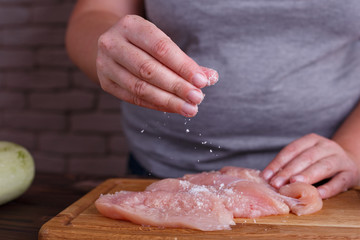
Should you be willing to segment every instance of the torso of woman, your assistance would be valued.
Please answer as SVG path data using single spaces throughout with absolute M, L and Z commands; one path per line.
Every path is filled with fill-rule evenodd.
M 280 149 L 292 141 L 308 133 L 316 133 L 329 138 L 356 105 L 360 95 L 360 0 L 220 0 L 145 0 L 147 18 L 168 35 L 180 48 L 200 65 L 216 69 L 220 76 L 218 84 L 204 89 L 205 99 L 199 106 L 199 113 L 192 118 L 147 109 L 126 103 L 122 104 L 124 130 L 128 138 L 131 151 L 142 165 L 156 176 L 163 177 L 175 177 L 194 172 L 215 170 L 227 165 L 262 169 L 268 164 Z

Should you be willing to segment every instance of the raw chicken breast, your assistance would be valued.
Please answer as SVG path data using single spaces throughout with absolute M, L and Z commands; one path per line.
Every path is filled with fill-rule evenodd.
M 231 167 L 227 167 L 225 170 L 221 168 L 220 172 L 206 172 L 198 174 L 186 175 L 182 178 L 194 184 L 203 185 L 215 188 L 219 196 L 223 201 L 226 207 L 233 213 L 234 217 L 240 217 L 253 218 L 257 217 L 289 213 L 289 208 L 283 199 L 281 195 L 277 192 L 259 176 L 259 171 L 248 169 Z
M 221 190 L 222 194 L 221 195 L 225 205 L 229 210 L 233 212 L 234 217 L 254 218 L 259 217 L 272 215 L 287 214 L 289 213 L 289 208 L 281 196 L 277 192 L 265 185 L 254 182 L 245 181 L 241 181 L 236 183 L 229 188 Z
M 213 171 L 211 172 L 205 172 L 197 174 L 191 174 L 185 175 L 182 179 L 198 185 L 212 186 L 218 189 L 221 188 L 229 186 L 235 182 L 243 180 L 229 175 L 224 175 L 217 171 Z
M 289 206 L 292 212 L 298 216 L 303 215 L 307 215 L 319 211 L 322 207 L 323 203 L 320 195 L 315 187 L 309 184 L 304 183 L 300 182 L 296 182 L 284 186 L 279 189 L 279 193 L 290 198 L 284 198 L 285 201 Z
M 219 171 L 204 172 L 197 174 L 190 174 L 178 179 L 163 179 L 148 186 L 144 192 L 133 192 L 123 191 L 113 194 L 102 195 L 94 204 L 101 214 L 110 218 L 127 220 L 138 224 L 165 227 L 178 227 L 191 228 L 205 231 L 224 230 L 230 230 L 230 226 L 234 224 L 233 217 L 241 217 L 252 218 L 271 215 L 286 214 L 290 211 L 298 215 L 310 214 L 322 209 L 322 200 L 316 188 L 309 184 L 303 183 L 294 183 L 281 187 L 279 192 L 262 179 L 258 170 L 234 167 L 225 167 Z
M 233 217 L 231 212 L 227 210 L 220 199 L 209 191 L 204 188 L 196 192 L 175 192 L 155 191 L 133 192 L 123 191 L 113 194 L 103 195 L 94 203 L 99 212 L 105 216 L 115 219 L 121 219 L 128 220 L 134 223 L 145 225 L 168 227 L 178 227 L 191 228 L 205 231 L 224 230 L 231 230 L 230 225 L 234 225 Z
M 261 177 L 260 176 L 260 171 L 255 169 L 251 169 L 245 168 L 236 167 L 226 166 L 227 167 L 223 167 L 220 171 L 220 173 L 238 178 L 246 180 L 253 182 L 262 183 L 266 183 L 266 181 Z

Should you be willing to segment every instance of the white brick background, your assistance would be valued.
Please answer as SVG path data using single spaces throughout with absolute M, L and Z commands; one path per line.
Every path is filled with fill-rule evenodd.
M 121 176 L 125 175 L 127 152 L 126 141 L 122 133 L 120 116 L 121 112 L 119 100 L 103 92 L 74 66 L 67 57 L 64 46 L 64 38 L 66 23 L 75 0 L 0 0 L 0 140 L 12 141 L 20 144 L 28 148 L 35 158 L 37 172 L 44 172 L 68 174 L 83 174 Z

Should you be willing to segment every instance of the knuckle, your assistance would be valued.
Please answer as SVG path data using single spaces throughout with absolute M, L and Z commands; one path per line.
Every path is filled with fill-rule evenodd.
M 113 41 L 106 35 L 108 34 L 104 34 L 100 36 L 98 40 L 98 48 L 101 50 L 108 51 L 112 49 L 113 47 Z
M 170 96 L 166 98 L 163 103 L 163 106 L 160 106 L 163 108 L 170 109 L 172 105 L 172 99 Z
M 152 79 L 154 74 L 156 70 L 156 64 L 154 62 L 150 61 L 146 61 L 140 65 L 139 70 L 139 76 L 143 79 L 148 80 Z
M 329 158 L 325 159 L 324 158 L 323 164 L 325 168 L 325 171 L 330 172 L 334 169 L 335 165 L 334 167 L 334 161 L 333 161 Z
M 133 96 L 132 103 L 139 106 L 142 106 L 143 101 L 138 97 L 137 96 Z
M 141 98 L 145 96 L 146 89 L 147 83 L 143 81 L 137 81 L 134 85 L 134 87 L 133 91 L 135 95 L 134 99 L 135 98 Z
M 112 85 L 110 81 L 106 81 L 105 79 L 99 79 L 99 81 L 101 89 L 105 91 L 105 92 L 109 92 L 109 91 L 112 87 Z
M 189 77 L 191 74 L 193 68 L 191 63 L 187 62 L 185 62 L 181 64 L 179 68 L 178 72 L 180 76 L 185 76 Z
M 306 135 L 307 138 L 314 139 L 320 139 L 321 137 L 321 136 L 315 133 L 310 133 Z
M 153 51 L 157 56 L 161 58 L 162 57 L 166 56 L 170 51 L 171 50 L 170 39 L 166 37 L 163 38 L 159 40 L 154 44 Z
M 289 144 L 280 151 L 278 155 L 278 164 L 282 164 L 286 162 L 288 158 L 288 156 L 290 156 L 294 155 L 297 151 L 298 148 L 297 147 L 295 144 Z
M 177 109 L 174 109 L 174 103 L 173 98 L 175 97 L 169 96 L 162 98 L 161 101 L 159 101 L 157 105 L 159 109 L 161 109 L 172 112 L 176 112 Z
M 302 158 L 304 163 L 310 164 L 315 162 L 316 158 L 316 150 L 314 149 L 311 151 L 310 151 L 303 153 Z
M 173 93 L 179 96 L 180 95 L 181 95 L 183 88 L 183 84 L 181 82 L 177 81 L 173 82 L 171 85 L 171 89 Z
M 119 21 L 120 26 L 124 29 L 126 29 L 130 28 L 133 22 L 135 17 L 132 15 L 126 15 L 122 17 Z
M 296 144 L 291 144 L 287 145 L 283 150 L 283 154 L 285 155 L 290 154 L 297 152 L 297 150 L 298 148 Z

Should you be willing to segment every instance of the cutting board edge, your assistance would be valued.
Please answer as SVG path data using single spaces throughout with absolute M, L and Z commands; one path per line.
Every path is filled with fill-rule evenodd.
M 116 178 L 110 178 L 105 181 L 73 203 L 44 224 L 42 226 L 39 231 L 38 236 L 38 240 L 44 240 L 48 239 L 48 233 L 55 228 L 60 226 L 64 227 L 69 226 L 72 220 L 74 219 L 82 212 L 87 208 L 94 203 L 94 202 L 99 196 L 99 195 L 107 192 L 111 189 L 115 187 L 122 179 Z

